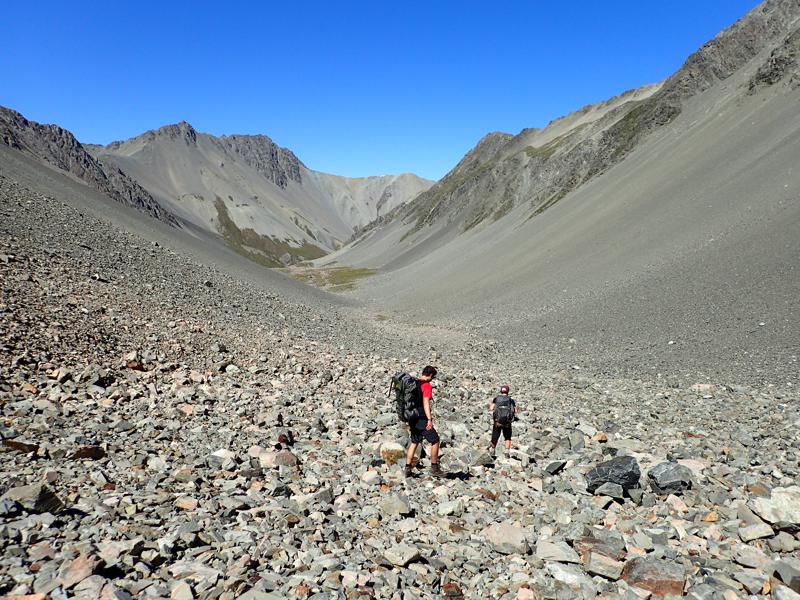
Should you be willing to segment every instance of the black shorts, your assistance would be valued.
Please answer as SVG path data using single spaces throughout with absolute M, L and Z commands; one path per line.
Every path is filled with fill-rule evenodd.
M 512 429 L 511 424 L 505 425 L 505 426 L 495 423 L 492 430 L 491 441 L 492 445 L 496 445 L 499 440 L 500 435 L 501 431 L 505 440 L 511 440 L 512 436 Z
M 423 439 L 431 444 L 435 444 L 441 441 L 435 428 L 426 429 L 427 423 L 427 419 L 421 419 L 409 423 L 411 443 L 417 444 L 423 441 Z

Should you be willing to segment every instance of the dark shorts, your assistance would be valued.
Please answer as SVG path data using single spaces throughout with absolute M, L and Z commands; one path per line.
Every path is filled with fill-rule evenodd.
M 426 418 L 409 423 L 410 431 L 410 436 L 411 442 L 417 444 L 424 440 L 434 445 L 440 441 L 439 436 L 435 429 L 436 428 L 426 429 L 427 422 Z
M 500 436 L 501 431 L 505 440 L 511 440 L 512 436 L 512 428 L 510 424 L 505 426 L 499 425 L 495 423 L 492 430 L 491 441 L 492 445 L 496 445 L 498 443 Z

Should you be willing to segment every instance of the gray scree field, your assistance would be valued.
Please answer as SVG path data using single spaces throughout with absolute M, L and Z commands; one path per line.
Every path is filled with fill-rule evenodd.
M 443 180 L 367 225 L 373 194 L 341 196 L 329 216 L 350 202 L 364 213 L 347 225 L 354 238 L 343 248 L 316 261 L 317 269 L 345 266 L 377 269 L 344 295 L 313 288 L 251 261 L 197 214 L 182 213 L 157 184 L 99 147 L 85 147 L 58 126 L 39 126 L 8 110 L 0 121 L 0 562 L 0 596 L 7 600 L 160 598 L 245 600 L 371 598 L 619 599 L 681 597 L 704 599 L 800 597 L 800 410 L 797 372 L 800 235 L 798 1 L 766 2 L 700 50 L 675 76 L 560 119 L 546 129 L 488 136 Z M 443 478 L 431 476 L 428 457 L 420 457 L 409 479 L 402 473 L 408 432 L 386 391 L 393 372 L 420 368 L 435 363 L 433 417 L 442 440 Z M 279 188 L 291 179 L 293 156 L 261 139 L 207 139 L 194 132 L 207 148 L 238 147 L 244 170 Z M 511 452 L 489 453 L 490 403 L 502 383 L 509 385 L 519 407 Z

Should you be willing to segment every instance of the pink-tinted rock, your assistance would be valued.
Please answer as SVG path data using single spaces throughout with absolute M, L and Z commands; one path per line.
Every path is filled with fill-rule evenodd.
M 630 585 L 650 591 L 656 597 L 662 597 L 668 595 L 682 596 L 684 587 L 685 575 L 683 567 L 672 562 L 650 558 L 640 557 L 627 562 L 622 572 L 622 579 Z

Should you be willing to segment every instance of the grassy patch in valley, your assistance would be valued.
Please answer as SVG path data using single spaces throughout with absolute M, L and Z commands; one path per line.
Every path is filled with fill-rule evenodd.
M 281 270 L 299 281 L 324 289 L 335 292 L 348 291 L 354 289 L 357 281 L 376 273 L 376 269 L 348 267 L 328 267 L 318 268 L 299 266 L 293 266 Z

